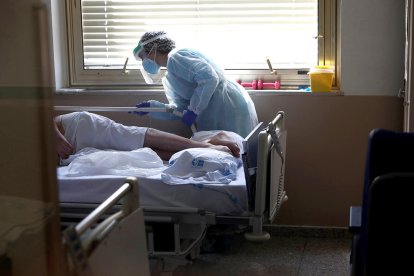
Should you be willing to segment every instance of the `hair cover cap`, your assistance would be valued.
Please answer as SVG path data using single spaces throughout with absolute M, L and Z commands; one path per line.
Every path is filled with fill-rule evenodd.
M 154 32 L 146 32 L 140 39 L 138 45 L 134 48 L 133 53 L 136 59 L 141 59 L 140 55 L 142 51 L 143 50 L 148 53 L 154 48 L 158 51 L 162 53 L 167 53 L 171 51 L 171 50 L 175 48 L 175 43 L 172 39 L 167 36 L 166 32 L 162 31 L 158 31 Z

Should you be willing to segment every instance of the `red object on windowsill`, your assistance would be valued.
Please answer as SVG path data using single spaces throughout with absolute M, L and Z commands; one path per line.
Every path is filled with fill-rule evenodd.
M 280 82 L 281 81 L 277 80 L 274 82 L 264 82 L 261 80 L 254 80 L 251 82 L 243 82 L 239 80 L 237 80 L 237 82 L 246 88 L 251 88 L 254 90 L 261 90 L 265 89 L 278 90 L 280 89 Z

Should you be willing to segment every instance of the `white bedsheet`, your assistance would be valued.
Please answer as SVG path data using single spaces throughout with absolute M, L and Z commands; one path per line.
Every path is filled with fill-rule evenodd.
M 145 177 L 138 177 L 139 189 L 139 201 L 141 206 L 158 206 L 181 207 L 189 207 L 202 209 L 213 212 L 219 215 L 243 215 L 248 209 L 248 203 L 243 166 L 237 169 L 237 179 L 227 184 L 193 184 L 171 185 L 163 183 L 161 179 L 161 174 Z M 118 188 L 123 184 L 124 176 L 105 175 L 85 176 L 78 176 L 74 177 L 66 176 L 67 167 L 59 167 L 57 170 L 59 189 L 60 202 L 71 203 L 100 203 L 108 197 Z

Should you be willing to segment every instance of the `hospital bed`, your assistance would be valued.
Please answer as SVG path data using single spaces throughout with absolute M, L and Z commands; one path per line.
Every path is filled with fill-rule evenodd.
M 271 236 L 263 230 L 263 225 L 274 222 L 277 217 L 282 204 L 287 198 L 284 186 L 284 176 L 286 152 L 286 143 L 287 131 L 285 127 L 285 112 L 279 111 L 269 124 L 260 123 L 243 141 L 244 153 L 242 154 L 243 166 L 238 167 L 236 179 L 227 184 L 202 184 L 194 183 L 183 185 L 170 185 L 163 183 L 159 174 L 146 177 L 137 177 L 139 185 L 139 202 L 144 214 L 148 254 L 150 258 L 159 258 L 186 262 L 199 256 L 202 243 L 209 229 L 215 226 L 228 226 L 225 233 L 244 232 L 246 239 L 253 241 L 267 241 Z M 123 184 L 125 179 L 125 175 L 66 176 L 65 171 L 68 167 L 61 167 L 57 169 L 60 194 L 61 220 L 64 228 L 77 223 L 82 219 Z M 116 205 L 105 215 L 109 216 L 120 209 L 123 205 Z

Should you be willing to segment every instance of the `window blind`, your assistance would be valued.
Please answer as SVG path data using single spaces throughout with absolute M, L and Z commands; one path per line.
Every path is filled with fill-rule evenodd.
M 191 47 L 202 51 L 226 69 L 267 69 L 266 57 L 270 59 L 274 68 L 308 68 L 317 63 L 318 45 L 317 37 L 318 31 L 318 0 L 258 0 L 254 1 L 240 0 L 148 0 L 144 1 L 128 0 L 81 0 L 83 51 L 84 69 L 104 68 L 113 69 L 122 67 L 128 57 L 130 66 L 136 65 L 132 51 L 145 31 L 164 30 L 176 41 L 177 47 Z

